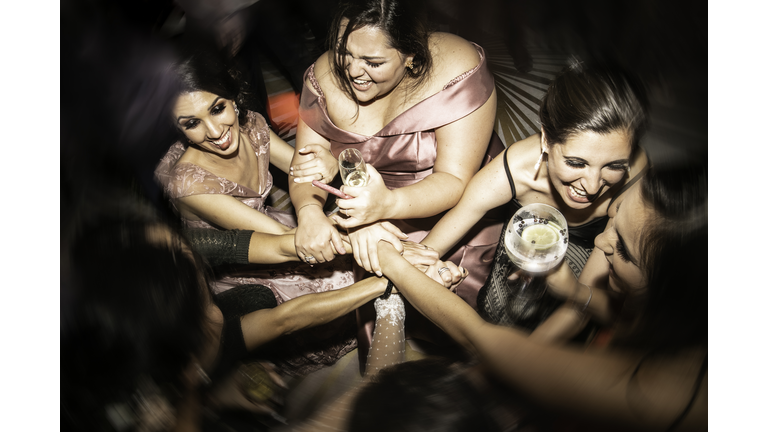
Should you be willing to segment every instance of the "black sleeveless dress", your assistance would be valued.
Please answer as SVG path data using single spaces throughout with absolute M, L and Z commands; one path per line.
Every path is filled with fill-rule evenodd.
M 509 215 L 504 224 L 491 269 L 485 283 L 479 292 L 477 300 L 477 310 L 485 320 L 494 324 L 525 328 L 532 331 L 565 302 L 552 296 L 547 292 L 533 304 L 529 302 L 523 307 L 514 304 L 512 294 L 507 287 L 507 275 L 518 269 L 509 259 L 505 250 L 505 234 L 512 215 L 523 206 L 516 199 L 516 192 L 506 155 L 509 148 L 503 154 L 505 170 L 512 193 L 512 199 L 509 204 Z M 569 243 L 565 258 L 566 262 L 578 279 L 594 247 L 594 239 L 605 230 L 609 217 L 604 216 L 575 227 L 569 225 L 568 229 Z M 634 178 L 615 195 L 612 200 L 616 199 L 638 179 L 642 177 L 642 173 Z M 534 278 L 534 283 L 544 283 L 543 278 Z

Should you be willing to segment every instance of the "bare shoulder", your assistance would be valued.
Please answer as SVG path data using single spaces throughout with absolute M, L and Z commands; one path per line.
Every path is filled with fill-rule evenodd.
M 546 176 L 543 176 L 543 168 L 538 177 L 534 178 L 533 169 L 541 153 L 541 140 L 539 134 L 535 134 L 524 139 L 511 144 L 507 153 L 507 159 L 512 177 L 514 181 L 516 190 L 516 194 L 518 198 L 525 195 L 530 191 L 541 191 L 548 188 L 544 185 L 547 183 Z
M 526 168 L 532 168 L 535 164 L 541 152 L 541 140 L 539 134 L 535 134 L 524 139 L 511 144 L 507 153 L 507 158 L 510 168 L 513 173 L 517 171 L 522 171 Z
M 434 68 L 434 81 L 444 84 L 456 77 L 474 68 L 479 64 L 481 59 L 475 45 L 460 37 L 449 33 L 435 32 L 430 37 L 430 50 L 433 56 Z

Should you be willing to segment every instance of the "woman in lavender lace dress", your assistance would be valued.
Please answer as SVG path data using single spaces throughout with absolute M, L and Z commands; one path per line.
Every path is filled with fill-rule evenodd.
M 289 173 L 293 148 L 272 132 L 263 116 L 245 109 L 237 83 L 222 65 L 199 55 L 180 63 L 176 71 L 184 87 L 173 108 L 173 120 L 185 138 L 173 144 L 156 169 L 155 175 L 186 228 L 231 229 L 251 230 L 269 235 L 262 247 L 273 250 L 275 257 L 268 265 L 250 265 L 232 270 L 215 282 L 214 291 L 221 292 L 241 284 L 259 284 L 271 288 L 278 304 L 303 295 L 337 289 L 353 284 L 350 259 L 338 259 L 326 264 L 300 263 L 294 250 L 285 250 L 285 235 L 292 238 L 296 222 L 293 214 L 277 211 L 265 204 L 272 186 L 272 177 L 269 171 L 270 162 L 283 171 Z M 303 374 L 333 362 L 356 347 L 354 315 L 347 315 L 320 327 L 292 336 L 291 343 L 285 343 L 286 374 Z M 321 177 L 333 177 L 338 169 L 329 151 L 317 149 L 311 161 L 297 166 L 304 175 L 299 181 Z M 312 146 L 307 146 L 307 153 L 313 152 Z

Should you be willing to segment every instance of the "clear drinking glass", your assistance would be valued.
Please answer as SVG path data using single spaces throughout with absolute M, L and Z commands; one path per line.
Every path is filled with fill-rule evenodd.
M 356 149 L 351 148 L 349 149 L 345 149 L 339 156 L 339 171 L 342 181 L 345 185 L 354 187 L 365 186 L 368 180 L 368 176 L 366 168 L 366 164 L 360 151 Z
M 531 304 L 541 298 L 546 290 L 545 273 L 559 264 L 564 258 L 568 245 L 568 227 L 564 216 L 552 206 L 537 203 L 524 206 L 516 212 L 508 225 L 505 235 L 505 250 L 513 265 L 508 272 L 507 286 L 510 291 L 510 306 L 514 315 L 523 318 L 532 309 Z M 522 270 L 514 281 L 508 278 L 518 270 Z

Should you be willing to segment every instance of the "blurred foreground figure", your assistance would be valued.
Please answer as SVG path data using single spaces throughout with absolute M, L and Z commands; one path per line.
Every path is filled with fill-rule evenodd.
M 383 241 L 379 243 L 384 273 L 414 306 L 469 351 L 476 353 L 483 364 L 504 382 L 547 408 L 569 413 L 576 417 L 574 424 L 586 427 L 607 426 L 613 428 L 647 430 L 704 430 L 707 424 L 707 273 L 705 269 L 707 258 L 707 168 L 693 164 L 662 169 L 651 168 L 646 176 L 628 191 L 605 231 L 596 238 L 596 247 L 578 283 L 568 268 L 563 265 L 547 279 L 551 290 L 581 305 L 581 311 L 614 323 L 610 346 L 586 351 L 569 347 L 545 345 L 531 340 L 523 331 L 487 323 L 461 299 L 425 278 L 399 258 L 397 251 Z M 618 315 L 610 305 L 617 300 L 623 307 Z M 586 273 L 592 285 L 584 284 Z

